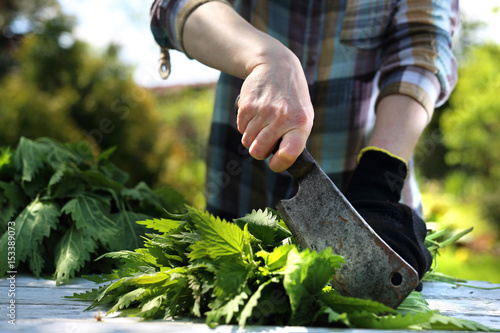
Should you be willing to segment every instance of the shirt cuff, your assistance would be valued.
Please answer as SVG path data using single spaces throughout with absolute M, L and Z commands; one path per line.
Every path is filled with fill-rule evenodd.
M 441 88 L 438 77 L 432 72 L 424 68 L 413 66 L 408 66 L 397 70 L 392 71 L 380 78 L 379 85 L 379 94 L 375 103 L 375 109 L 382 98 L 391 94 L 399 94 L 408 96 L 412 98 L 422 105 L 428 114 L 428 122 L 431 119 L 436 103 L 441 91 Z
M 230 6 L 232 6 L 228 1 L 224 0 L 190 0 L 180 9 L 175 22 L 175 28 L 176 40 L 178 41 L 179 49 L 182 52 L 189 58 L 192 59 L 186 51 L 184 47 L 184 42 L 182 37 L 183 33 L 184 26 L 187 19 L 192 12 L 200 6 L 206 3 L 215 1 L 225 3 Z

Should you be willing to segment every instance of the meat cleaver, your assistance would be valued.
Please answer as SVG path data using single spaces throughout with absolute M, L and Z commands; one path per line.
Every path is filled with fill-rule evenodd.
M 331 246 L 333 253 L 344 257 L 346 263 L 337 269 L 332 281 L 332 285 L 341 295 L 377 301 L 393 308 L 397 308 L 401 303 L 417 286 L 419 282 L 417 272 L 379 237 L 354 208 L 308 152 L 305 148 L 294 164 L 287 170 L 295 179 L 298 183 L 298 192 L 290 199 L 282 200 L 277 204 L 277 208 L 282 218 L 297 241 L 304 248 L 320 251 Z M 239 95 L 234 108 L 238 110 Z M 273 153 L 279 148 L 279 141 Z
M 419 282 L 417 272 L 407 263 L 378 236 L 353 207 L 308 152 L 304 150 L 294 164 L 287 171 L 298 181 L 298 191 L 292 199 L 282 200 L 277 204 L 277 208 L 282 218 L 299 244 L 303 247 L 318 251 L 331 247 L 335 254 L 343 256 L 346 263 L 337 269 L 332 281 L 332 285 L 341 295 L 373 300 L 395 308 L 416 288 Z

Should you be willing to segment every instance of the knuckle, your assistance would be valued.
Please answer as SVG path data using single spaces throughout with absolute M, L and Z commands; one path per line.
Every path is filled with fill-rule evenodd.
M 260 147 L 256 145 L 252 145 L 250 149 L 249 150 L 250 155 L 254 158 L 258 160 L 263 160 L 267 158 L 267 156 Z
M 280 164 L 286 168 L 290 166 L 295 162 L 296 156 L 286 152 L 283 152 L 285 153 L 279 155 L 280 161 L 281 162 Z

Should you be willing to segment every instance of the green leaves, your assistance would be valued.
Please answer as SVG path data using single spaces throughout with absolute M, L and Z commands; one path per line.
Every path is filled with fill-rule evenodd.
M 34 199 L 17 217 L 14 222 L 16 254 L 16 267 L 19 262 L 35 260 L 32 264 L 34 272 L 38 272 L 43 261 L 36 255 L 39 251 L 36 251 L 42 240 L 50 235 L 51 229 L 56 229 L 60 213 L 58 206 L 52 202 L 42 202 L 38 199 Z M 0 276 L 5 274 L 8 269 L 6 254 L 0 257 Z M 0 239 L 0 249 L 7 249 L 8 232 L 5 232 Z
M 488 330 L 483 326 L 472 322 L 446 317 L 430 309 L 420 293 L 414 292 L 396 310 L 374 301 L 341 296 L 329 283 L 337 268 L 344 263 L 343 258 L 333 254 L 330 248 L 320 252 L 307 250 L 299 251 L 298 247 L 287 239 L 288 232 L 280 232 L 281 222 L 276 214 L 270 211 L 254 211 L 243 218 L 230 223 L 194 208 L 187 207 L 188 214 L 173 216 L 169 219 L 150 219 L 138 223 L 162 234 L 148 234 L 143 248 L 132 251 L 109 252 L 105 257 L 118 259 L 122 263 L 117 270 L 101 279 L 94 276 L 88 279 L 99 283 L 113 276 L 116 281 L 98 290 L 71 296 L 83 300 L 94 299 L 89 309 L 99 306 L 108 306 L 109 312 L 118 311 L 123 315 L 133 315 L 148 319 L 187 316 L 205 317 L 207 325 L 214 327 L 219 324 L 258 325 L 304 325 L 390 329 L 413 329 Z M 278 246 L 272 244 L 286 244 Z
M 312 252 L 307 249 L 301 252 L 294 248 L 288 252 L 286 268 L 284 270 L 284 276 L 283 285 L 289 296 L 292 313 L 292 319 L 298 322 L 294 324 L 303 324 L 303 320 L 308 320 L 310 308 L 314 306 L 315 299 L 321 292 L 324 286 L 330 282 L 335 272 L 335 268 L 340 268 L 340 263 L 344 261 L 342 258 L 333 254 L 330 247 L 321 252 Z M 304 317 L 298 320 L 299 315 Z
M 75 227 L 80 230 L 83 236 L 93 238 L 112 248 L 118 248 L 119 243 L 117 237 L 118 229 L 116 225 L 108 216 L 107 212 L 109 208 L 102 205 L 98 200 L 91 197 L 86 196 L 84 197 L 78 197 L 71 200 L 62 208 L 62 212 L 70 215 L 75 222 Z
M 264 244 L 270 246 L 275 245 L 279 245 L 282 240 L 293 235 L 285 228 L 283 223 L 280 224 L 277 216 L 272 211 L 268 210 L 263 211 L 259 210 L 257 211 L 253 210 L 251 214 L 247 214 L 245 217 L 239 218 L 234 221 L 241 228 L 248 223 L 249 232 Z
M 67 232 L 65 234 L 56 246 L 55 251 L 56 255 L 55 260 L 56 267 L 55 276 L 57 283 L 59 284 L 73 277 L 76 271 L 78 271 L 84 264 L 86 262 L 90 260 L 90 254 L 93 253 L 97 245 L 93 238 L 86 235 L 83 231 L 79 230 L 75 227 L 73 227 Z
M 37 172 L 43 167 L 43 160 L 41 157 L 42 155 L 47 153 L 48 150 L 46 146 L 40 144 L 22 137 L 21 137 L 15 154 L 14 155 L 15 163 L 18 168 L 22 170 L 22 181 L 26 181 L 31 182 Z
M 207 257 L 213 259 L 242 253 L 244 244 L 244 233 L 237 225 L 228 223 L 201 211 L 192 209 L 190 211 L 190 219 L 197 231 L 201 237 L 201 241 L 195 243 L 191 245 L 192 252 L 190 254 L 191 260 Z
M 108 251 L 138 248 L 142 243 L 141 237 L 147 229 L 134 221 L 153 218 L 149 215 L 166 216 L 163 207 L 168 207 L 171 212 L 176 213 L 182 209 L 178 194 L 167 190 L 153 191 L 144 183 L 140 183 L 131 189 L 124 185 L 129 176 L 109 161 L 113 149 L 104 152 L 95 158 L 89 145 L 83 142 L 64 144 L 48 138 L 42 138 L 31 140 L 22 137 L 16 149 L 0 148 L 0 234 L 0 248 L 3 254 L 7 250 L 8 240 L 7 227 L 10 221 L 15 223 L 16 259 L 15 268 L 29 270 L 37 276 L 54 273 L 58 284 L 65 282 L 78 272 L 89 268 L 91 260 Z M 0 278 L 7 272 L 7 255 L 2 255 L 0 259 Z

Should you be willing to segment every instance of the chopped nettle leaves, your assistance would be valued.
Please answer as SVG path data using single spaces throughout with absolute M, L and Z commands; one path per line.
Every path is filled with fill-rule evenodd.
M 157 233 L 147 234 L 143 247 L 132 251 L 123 251 L 108 253 L 103 257 L 119 259 L 120 265 L 111 274 L 87 277 L 96 283 L 109 282 L 109 284 L 85 293 L 75 294 L 69 297 L 93 302 L 87 310 L 99 307 L 108 307 L 109 313 L 117 311 L 123 315 L 131 315 L 149 319 L 185 317 L 204 317 L 211 328 L 221 324 L 235 324 L 242 327 L 250 325 L 298 325 L 392 329 L 476 330 L 489 331 L 487 327 L 474 322 L 445 316 L 429 308 L 421 293 L 414 291 L 396 310 L 374 301 L 341 296 L 329 283 L 337 268 L 344 264 L 343 258 L 332 253 L 331 248 L 320 252 L 299 249 L 277 213 L 271 210 L 255 211 L 231 223 L 192 207 L 187 207 L 188 214 L 172 216 L 168 219 L 150 219 L 138 223 Z M 435 251 L 446 244 L 436 242 L 437 236 L 429 237 L 429 246 L 433 246 Z M 427 278 L 432 279 L 432 271 Z

